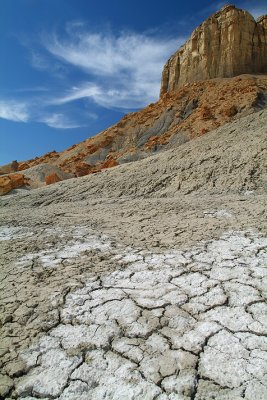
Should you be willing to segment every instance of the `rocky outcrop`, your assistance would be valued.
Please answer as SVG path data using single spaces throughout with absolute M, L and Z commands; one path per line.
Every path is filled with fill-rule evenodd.
M 119 165 L 117 161 L 111 156 L 109 156 L 103 164 L 102 167 L 103 169 L 112 168 L 118 165 Z
M 3 195 L 8 193 L 14 189 L 27 185 L 27 180 L 24 176 L 23 174 L 8 174 L 10 175 L 1 176 L 0 179 L 0 195 Z
M 29 184 L 31 188 L 36 188 L 61 181 L 62 180 L 68 179 L 73 177 L 73 175 L 65 172 L 57 166 L 47 163 L 41 163 L 27 169 L 23 170 L 24 175 L 29 179 Z
M 20 163 L 19 164 L 18 171 L 22 171 L 31 167 L 30 166 L 27 162 L 22 162 Z
M 60 177 L 59 177 L 55 172 L 50 174 L 45 177 L 45 181 L 46 185 L 48 185 L 61 181 Z
M 39 164 L 23 170 L 23 174 L 19 173 L 13 173 L 0 176 L 0 196 L 8 193 L 15 189 L 22 187 L 29 189 L 33 189 L 58 182 L 67 179 L 74 177 L 74 175 L 67 173 L 55 165 L 52 165 L 45 163 Z
M 264 15 L 260 17 L 256 20 L 257 23 L 262 25 L 264 29 L 267 29 L 267 15 Z
M 214 78 L 233 77 L 241 74 L 260 73 L 267 72 L 267 16 L 259 17 L 256 22 L 253 17 L 246 11 L 239 9 L 232 5 L 227 5 L 210 17 L 197 28 L 193 32 L 189 40 L 169 59 L 164 68 L 162 76 L 161 91 L 161 95 L 181 87 L 187 83 Z
M 59 156 L 59 152 L 58 154 L 56 151 L 52 151 L 47 153 L 40 157 L 36 157 L 32 160 L 29 160 L 29 162 L 20 162 L 18 166 L 18 170 L 20 171 L 28 169 L 34 165 L 45 163 L 53 164 Z
M 4 165 L 0 167 L 0 175 L 2 175 L 17 172 L 19 167 L 19 163 L 15 160 L 8 164 Z
M 34 168 L 43 163 L 49 163 L 50 167 L 49 172 L 46 167 L 45 172 L 51 173 L 56 172 L 61 179 L 66 179 L 60 176 L 58 171 L 52 170 L 51 166 L 59 168 L 78 177 L 99 172 L 106 168 L 110 168 L 117 165 L 139 160 L 159 151 L 176 147 L 182 145 L 190 140 L 203 135 L 227 123 L 265 107 L 267 88 L 267 76 L 263 75 L 257 76 L 244 75 L 237 77 L 202 81 L 189 84 L 177 90 L 162 96 L 159 101 L 135 113 L 131 113 L 122 118 L 118 123 L 104 131 L 60 153 L 49 153 L 39 158 L 27 161 L 26 165 L 32 168 L 22 171 L 26 174 Z M 31 175 L 31 179 L 39 180 L 44 170 L 40 167 L 37 178 Z
M 75 175 L 78 177 L 84 176 L 89 174 L 89 172 L 90 174 L 92 169 L 91 165 L 90 165 L 85 162 L 79 162 L 75 167 Z

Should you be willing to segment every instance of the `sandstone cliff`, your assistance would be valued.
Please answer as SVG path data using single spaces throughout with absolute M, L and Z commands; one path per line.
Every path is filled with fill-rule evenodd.
M 239 9 L 229 4 L 210 17 L 197 28 L 193 32 L 189 40 L 169 59 L 164 68 L 162 76 L 161 91 L 161 95 L 165 93 L 181 87 L 187 83 L 214 78 L 233 77 L 241 74 L 258 73 L 262 73 L 267 72 L 267 15 L 260 17 L 257 21 L 246 11 Z

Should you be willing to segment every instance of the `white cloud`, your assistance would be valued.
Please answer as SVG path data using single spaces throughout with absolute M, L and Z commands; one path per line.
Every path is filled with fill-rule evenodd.
M 58 129 L 65 129 L 78 128 L 83 126 L 79 124 L 72 121 L 62 113 L 53 113 L 53 114 L 41 117 L 38 121 L 44 123 L 50 127 Z
M 58 129 L 64 129 L 77 128 L 88 125 L 89 123 L 98 119 L 98 115 L 92 112 L 80 112 L 69 110 L 68 114 L 64 109 L 59 112 L 54 112 L 54 110 L 49 111 L 46 103 L 35 99 L 28 100 L 27 103 L 19 102 L 15 100 L 6 100 L 2 99 L 0 102 L 0 118 L 17 122 L 38 122 L 43 123 L 50 127 Z
M 24 100 L 0 100 L 0 117 L 14 121 L 33 122 L 40 122 L 57 129 L 70 129 L 88 125 L 98 118 L 96 114 L 85 111 L 85 108 L 79 109 L 80 103 L 70 107 L 67 103 L 81 99 L 89 100 L 102 107 L 119 110 L 130 110 L 139 108 L 158 99 L 162 69 L 169 56 L 185 41 L 181 38 L 174 39 L 151 36 L 145 34 L 129 33 L 122 32 L 116 35 L 109 32 L 103 33 L 93 33 L 87 30 L 85 24 L 77 22 L 67 24 L 63 40 L 54 34 L 45 41 L 45 49 L 31 50 L 31 65 L 40 71 L 49 71 L 51 77 L 55 78 L 59 74 L 61 79 L 59 86 L 57 80 L 54 87 L 40 87 L 20 89 L 15 90 L 19 92 L 23 92 Z M 31 92 L 28 96 L 27 92 Z
M 60 105 L 68 102 L 83 98 L 90 97 L 94 98 L 96 96 L 100 94 L 101 94 L 101 88 L 95 84 L 93 83 L 89 83 L 81 87 L 74 87 L 66 94 L 61 97 L 57 98 L 56 98 L 49 103 L 51 104 Z
M 50 104 L 58 105 L 81 99 L 91 99 L 100 106 L 110 109 L 123 109 L 127 110 L 133 108 L 138 108 L 153 101 L 158 98 L 159 85 L 153 82 L 144 82 L 140 85 L 136 85 L 136 82 L 124 82 L 118 83 L 118 86 L 110 86 L 107 82 L 106 86 L 102 87 L 95 84 L 87 83 L 83 84 L 79 87 L 72 88 L 70 91 L 61 97 L 53 99 Z
M 60 97 L 53 100 L 53 104 L 61 104 L 83 98 L 90 98 L 102 107 L 128 109 L 141 107 L 156 100 L 159 94 L 161 74 L 163 66 L 171 54 L 185 41 L 182 37 L 176 39 L 151 37 L 141 34 L 123 32 L 116 36 L 109 32 L 104 34 L 79 31 L 79 25 L 75 24 L 72 28 L 71 35 L 69 27 L 67 39 L 61 39 L 55 35 L 46 42 L 46 49 L 57 58 L 72 66 L 82 70 L 88 74 L 88 81 L 82 83 L 77 87 L 73 88 Z
M 2 100 L 4 101 L 0 101 L 0 118 L 12 121 L 19 122 L 27 122 L 29 119 L 29 115 L 26 104 L 17 102 L 15 101 L 8 101 Z

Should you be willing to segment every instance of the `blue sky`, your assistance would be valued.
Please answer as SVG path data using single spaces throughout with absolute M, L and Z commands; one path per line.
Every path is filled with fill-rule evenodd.
M 207 17 L 226 3 L 221 1 L 192 0 L 187 2 L 174 0 L 6 0 L 0 0 L 0 45 L 1 63 L 0 86 L 0 165 L 15 160 L 25 160 L 53 150 L 60 151 L 93 135 L 118 121 L 125 113 L 139 109 L 148 104 L 157 100 L 159 92 L 162 67 L 169 57 L 189 36 L 192 30 Z M 256 17 L 267 13 L 267 0 L 241 0 L 233 2 L 236 6 L 247 9 Z

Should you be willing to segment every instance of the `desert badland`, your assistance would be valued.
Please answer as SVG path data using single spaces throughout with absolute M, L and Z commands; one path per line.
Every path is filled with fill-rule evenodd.
M 160 98 L 140 111 L 126 115 L 121 121 L 95 136 L 62 152 L 51 152 L 35 159 L 10 163 L 0 168 L 1 210 L 1 282 L 0 399 L 114 400 L 193 400 L 234 400 L 241 399 L 258 400 L 267 398 L 266 279 L 267 245 L 266 212 L 267 173 L 266 168 L 267 106 L 267 15 L 256 20 L 247 12 L 230 5 L 224 7 L 196 28 L 189 39 L 167 62 L 163 70 Z

